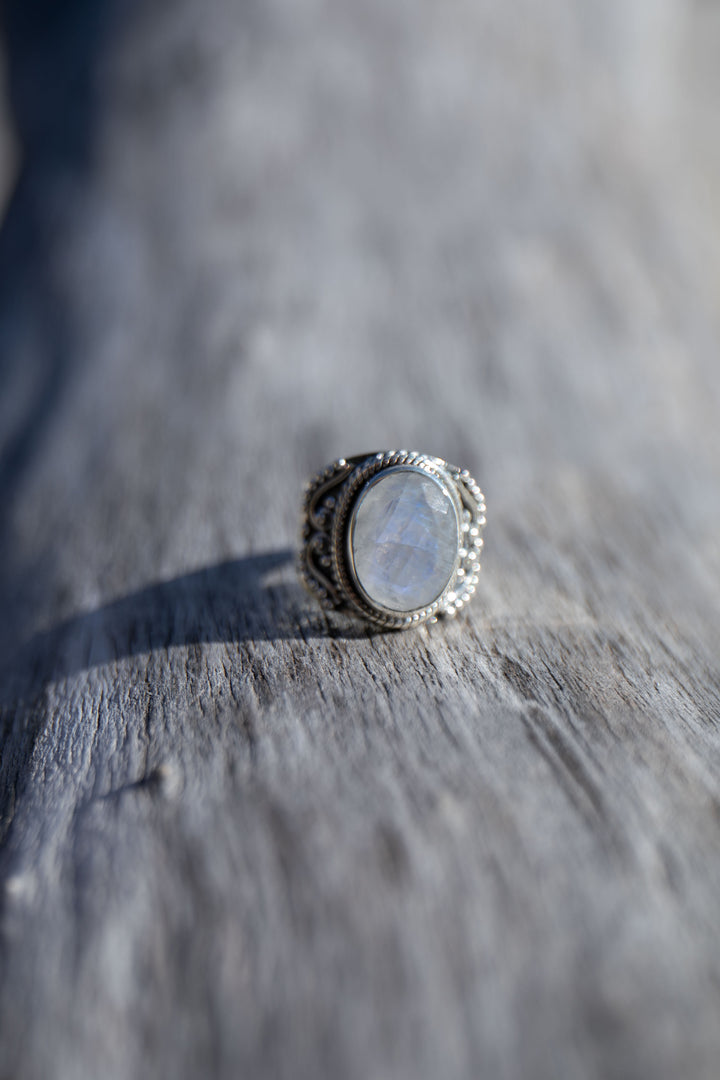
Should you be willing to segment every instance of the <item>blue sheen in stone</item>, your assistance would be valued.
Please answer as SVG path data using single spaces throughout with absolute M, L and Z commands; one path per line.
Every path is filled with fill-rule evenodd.
M 351 539 L 352 554 L 357 580 L 369 598 L 382 607 L 402 613 L 427 606 L 443 592 L 454 571 L 459 544 L 459 526 L 454 502 L 441 482 L 418 470 L 400 466 L 380 473 L 361 495 L 354 512 Z

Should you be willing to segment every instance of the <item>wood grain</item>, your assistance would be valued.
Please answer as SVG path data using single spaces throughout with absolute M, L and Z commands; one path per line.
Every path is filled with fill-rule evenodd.
M 435 4 L 301 0 L 60 6 L 15 1 L 4 8 L 9 106 L 24 165 L 0 233 L 0 816 L 0 1077 L 34 1079 L 249 1077 L 321 1080 L 716 1080 L 720 1066 L 720 364 L 720 169 L 714 137 L 719 21 L 713 7 L 662 0 Z M 488 496 L 485 562 L 478 598 L 466 618 L 407 634 L 380 634 L 318 610 L 296 582 L 292 561 L 303 480 L 338 455 L 399 445 L 429 451 L 471 468 Z

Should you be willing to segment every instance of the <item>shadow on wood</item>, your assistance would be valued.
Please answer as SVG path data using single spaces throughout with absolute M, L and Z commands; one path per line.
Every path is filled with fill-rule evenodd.
M 29 639 L 6 663 L 0 705 L 9 706 L 40 691 L 50 683 L 76 673 L 136 655 L 211 642 L 237 643 L 323 637 L 349 638 L 369 636 L 367 630 L 350 619 L 318 608 L 300 585 L 291 579 L 267 582 L 268 576 L 290 566 L 295 554 L 288 548 L 230 561 L 149 586 L 85 614 L 81 614 Z

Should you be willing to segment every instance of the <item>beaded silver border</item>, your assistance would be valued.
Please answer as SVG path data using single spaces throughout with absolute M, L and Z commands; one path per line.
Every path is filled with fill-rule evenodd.
M 378 626 L 388 629 L 404 629 L 426 622 L 435 622 L 440 617 L 452 617 L 468 603 L 475 592 L 480 568 L 480 555 L 483 544 L 481 533 L 485 523 L 485 501 L 480 488 L 467 471 L 425 453 L 395 450 L 338 459 L 317 475 L 307 485 L 303 508 L 299 573 L 302 581 L 324 606 L 351 611 Z M 364 489 L 381 471 L 402 466 L 424 471 L 446 487 L 455 505 L 461 532 L 455 570 L 442 594 L 427 606 L 406 613 L 392 612 L 378 606 L 362 591 L 355 577 L 348 551 L 348 534 L 353 508 Z

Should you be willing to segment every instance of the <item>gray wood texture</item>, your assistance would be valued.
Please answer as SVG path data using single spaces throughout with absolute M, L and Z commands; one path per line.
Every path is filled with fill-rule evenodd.
M 720 160 L 717 126 L 718 5 L 642 0 L 390 2 L 302 0 L 49 4 L 9 0 L 4 11 L 8 106 L 23 167 L 0 232 L 0 711 L 0 1077 L 24 1080 L 245 1078 L 306 1080 L 716 1080 L 720 1073 Z M 318 610 L 297 584 L 291 559 L 304 478 L 338 455 L 398 445 L 430 451 L 472 469 L 488 496 L 484 573 L 474 608 L 455 622 L 406 634 L 376 633 Z

